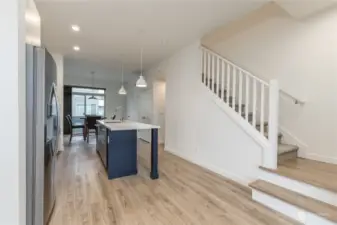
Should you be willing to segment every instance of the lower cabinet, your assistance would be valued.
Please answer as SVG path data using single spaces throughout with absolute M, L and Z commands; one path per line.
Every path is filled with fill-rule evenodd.
M 126 130 L 124 131 L 108 131 L 108 139 L 109 137 L 107 154 L 108 156 L 108 178 L 111 179 L 137 174 L 137 130 Z

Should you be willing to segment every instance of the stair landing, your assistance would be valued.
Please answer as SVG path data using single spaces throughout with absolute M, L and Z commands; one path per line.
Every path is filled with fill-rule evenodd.
M 297 159 L 292 159 L 280 162 L 277 169 L 273 170 L 262 167 L 259 168 L 276 174 L 294 179 L 317 187 L 326 189 L 335 193 L 337 193 L 337 165 L 333 164 L 326 163 L 300 158 L 295 158 Z

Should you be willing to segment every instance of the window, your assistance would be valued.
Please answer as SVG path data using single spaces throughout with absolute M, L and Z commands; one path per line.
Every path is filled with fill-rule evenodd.
M 95 115 L 104 116 L 105 114 L 105 89 L 83 88 L 77 87 L 73 87 L 72 90 L 72 114 L 74 122 L 82 122 L 82 118 L 86 115 Z
M 92 95 L 86 95 L 86 115 L 95 115 L 104 116 L 104 105 L 105 107 L 104 100 L 104 96 Z M 94 97 L 94 99 L 91 98 Z

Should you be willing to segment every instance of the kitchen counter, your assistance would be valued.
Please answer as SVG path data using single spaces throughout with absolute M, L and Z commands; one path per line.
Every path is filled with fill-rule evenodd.
M 159 129 L 160 127 L 156 125 L 146 124 L 128 120 L 124 120 L 123 122 L 116 120 L 98 120 L 97 122 L 101 125 L 105 126 L 108 129 L 112 131 L 129 130 L 142 130 L 155 129 Z
M 131 121 L 125 120 L 127 121 L 99 120 L 97 124 L 97 132 L 98 130 L 96 149 L 101 158 L 103 164 L 107 171 L 109 179 L 113 179 L 138 174 L 137 163 L 137 143 L 138 139 L 137 134 L 137 130 L 151 130 L 151 170 L 150 175 L 151 179 L 159 179 L 158 168 L 158 132 L 159 126 Z

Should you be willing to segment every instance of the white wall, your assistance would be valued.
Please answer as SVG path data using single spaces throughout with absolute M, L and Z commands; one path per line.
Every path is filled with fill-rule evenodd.
M 157 70 L 150 70 L 146 72 L 146 79 L 148 86 L 146 89 L 136 87 L 132 82 L 126 87 L 128 92 L 127 97 L 127 112 L 126 114 L 128 119 L 141 122 L 155 124 L 160 126 L 158 137 L 158 142 L 162 145 L 165 141 L 165 110 L 166 82 L 162 80 L 163 78 L 161 72 Z M 140 135 L 140 137 L 150 142 L 150 134 L 146 134 Z M 147 118 L 143 121 L 141 113 L 146 114 Z M 144 102 L 144 98 L 150 98 L 150 102 Z M 144 112 L 144 107 L 148 107 L 148 111 Z M 143 95 L 150 95 L 149 97 Z M 146 106 L 142 105 L 140 104 L 146 104 Z
M 337 95 L 337 66 L 336 62 L 337 54 L 337 33 L 335 28 L 337 23 L 337 7 L 302 20 L 292 19 L 288 14 L 275 4 L 271 4 L 228 26 L 216 30 L 203 38 L 203 44 L 256 75 L 267 80 L 274 78 L 278 79 L 283 90 L 307 102 L 304 106 L 295 105 L 290 101 L 281 99 L 280 123 L 289 141 L 293 141 L 300 145 L 301 156 L 324 161 L 337 163 L 337 135 L 337 107 L 336 103 Z
M 135 85 L 131 84 L 130 84 L 125 87 L 127 91 L 126 102 L 126 115 L 127 119 L 135 121 L 139 121 L 138 104 L 139 93 L 140 89 L 135 87 Z
M 26 109 L 25 105 L 26 101 L 25 74 L 25 21 L 24 19 L 25 1 L 15 0 L 9 1 L 2 1 L 0 9 L 0 28 L 1 32 L 0 39 L 0 68 L 1 72 L 0 79 L 0 92 L 3 97 L 2 106 L 6 109 L 0 111 L 3 129 L 0 130 L 1 151 L 0 166 L 0 175 L 1 179 L 0 192 L 0 224 L 9 225 L 22 225 L 26 224 L 26 157 L 25 150 L 26 144 L 26 132 L 25 119 Z
M 153 84 L 153 111 L 154 109 L 153 118 L 153 122 L 154 124 L 158 124 L 161 128 L 159 132 L 159 143 L 165 143 L 165 125 L 166 127 L 165 120 L 165 111 L 166 101 L 165 103 L 166 97 L 166 82 L 164 81 L 154 81 Z
M 175 55 L 152 68 L 152 70 L 160 70 L 160 76 L 166 77 L 166 96 L 165 119 L 166 123 L 165 138 L 165 148 L 169 151 L 191 161 L 239 182 L 246 184 L 250 181 L 256 179 L 258 174 L 258 166 L 261 165 L 262 155 L 262 149 L 214 103 L 213 98 L 201 82 L 201 53 L 199 49 L 199 41 L 183 49 Z
M 162 70 L 160 66 L 156 66 L 151 68 L 145 72 L 145 76 L 148 84 L 148 89 L 152 89 L 152 108 L 151 121 L 152 123 L 160 126 L 161 127 L 159 131 L 158 137 L 159 143 L 163 144 L 164 142 L 165 144 L 165 133 L 166 127 L 165 116 L 166 110 L 165 112 L 166 98 L 166 83 L 165 79 L 166 79 L 165 75 Z

